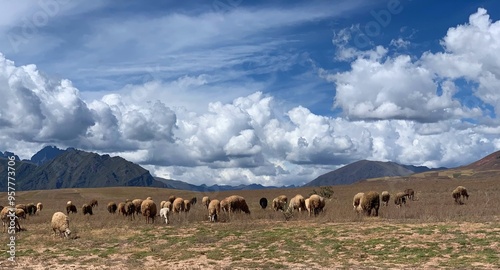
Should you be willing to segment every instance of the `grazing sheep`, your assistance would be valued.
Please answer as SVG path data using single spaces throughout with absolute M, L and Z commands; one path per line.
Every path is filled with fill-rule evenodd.
M 173 203 L 177 197 L 174 195 L 170 195 L 172 196 L 169 196 L 168 202 L 169 200 L 173 205 Z
M 210 200 L 208 196 L 204 196 L 202 199 L 202 205 L 203 205 L 208 209 L 210 202 Z
M 468 200 L 469 195 L 468 194 L 467 189 L 463 186 L 459 186 L 453 190 L 452 195 L 456 204 L 464 204 L 464 201 L 463 203 L 462 198 L 466 198 Z
M 154 222 L 157 212 L 157 207 L 153 200 L 149 199 L 147 199 L 143 201 L 141 205 L 141 211 L 144 217 L 145 215 L 146 219 L 146 223 L 148 224 L 151 218 L 151 223 L 155 223 Z
M 92 199 L 89 204 L 92 208 L 99 206 L 98 205 L 98 201 L 96 199 Z
M 383 205 L 388 206 L 388 205 L 390 198 L 390 193 L 387 191 L 383 191 L 381 194 L 381 200 Z
M 281 196 L 276 197 L 272 202 L 273 209 L 276 211 L 280 210 L 281 211 L 285 211 L 286 203 L 287 205 L 288 201 L 287 196 L 283 195 L 279 195 Z
M 124 202 L 120 202 L 118 205 L 118 212 L 125 216 L 127 215 L 127 212 L 125 207 L 126 203 Z
M 194 197 L 189 200 L 189 201 L 191 205 L 192 206 L 196 204 L 197 203 L 197 199 L 198 198 Z
M 259 201 L 259 203 L 262 209 L 265 209 L 267 207 L 268 203 L 267 199 L 263 197 L 263 199 L 262 197 Z
M 114 214 L 115 214 L 118 207 L 117 206 L 115 202 L 109 202 L 107 206 L 107 209 L 109 213 Z
M 227 213 L 228 213 L 230 209 L 230 205 L 228 199 L 229 198 L 226 198 L 222 200 L 221 199 L 220 204 L 221 210 Z
M 68 201 L 67 205 L 66 206 L 66 210 L 67 214 L 73 213 L 77 213 L 77 208 L 74 204 L 73 205 L 71 201 Z
M 184 211 L 184 200 L 181 198 L 177 198 L 173 201 L 172 206 L 174 214 L 175 213 L 179 213 Z
M 394 202 L 397 207 L 401 207 L 404 203 L 406 206 L 406 197 L 407 197 L 405 192 L 399 192 L 395 195 Z
M 43 204 L 40 202 L 38 202 L 36 206 L 37 207 L 37 211 L 40 212 L 43 208 Z
M 309 215 L 310 217 L 312 212 L 316 216 L 322 211 L 325 206 L 325 200 L 323 197 L 316 194 L 312 194 L 308 199 L 309 209 Z M 305 208 L 307 208 L 307 206 L 305 203 Z
M 17 208 L 16 210 L 15 208 L 15 215 L 20 218 L 26 219 L 26 212 L 22 209 Z
M 364 211 L 363 212 L 368 216 L 372 215 L 374 216 L 378 216 L 378 212 L 380 204 L 380 196 L 378 192 L 372 191 L 368 191 L 370 192 L 365 193 L 361 199 L 358 208 L 358 212 Z
M 130 216 L 130 220 L 135 219 L 135 215 L 137 211 L 136 210 L 135 204 L 132 202 L 128 201 L 127 203 L 126 201 L 124 208 L 125 206 L 125 216 Z
M 190 208 L 191 208 L 191 204 L 190 200 L 184 200 L 184 212 L 189 212 Z
M 408 199 L 413 201 L 414 199 L 414 190 L 409 188 L 410 189 L 405 189 L 404 191 L 405 195 Z
M 296 211 L 300 212 L 306 209 L 305 206 L 305 199 L 302 195 L 298 194 L 290 200 L 289 207 L 288 206 L 289 211 L 298 210 Z
M 140 213 L 141 215 L 141 207 L 143 200 L 141 199 L 135 199 L 133 200 L 132 201 L 133 205 L 134 203 L 135 214 L 139 215 Z
M 305 199 L 305 206 L 306 210 L 309 214 L 309 217 L 311 212 L 310 202 L 310 198 L 306 198 L 308 199 Z
M 56 236 L 59 231 L 59 235 L 64 238 L 69 238 L 70 233 L 71 235 L 71 231 L 69 228 L 69 220 L 68 216 L 61 212 L 57 212 L 53 214 L 51 222 L 52 228 Z
M 92 206 L 87 204 L 83 204 L 82 209 L 83 215 L 90 214 L 88 215 L 93 215 L 92 208 Z
M 226 198 L 228 200 L 229 204 L 229 213 L 239 212 L 242 211 L 246 213 L 246 214 L 250 214 L 250 211 L 247 204 L 245 200 L 242 196 L 234 195 L 233 195 Z
M 170 210 L 171 212 L 172 210 L 172 205 L 173 205 L 170 201 L 166 201 L 163 207 L 164 208 L 169 208 Z
M 353 204 L 354 210 L 356 210 L 357 211 L 360 204 L 361 199 L 364 195 L 363 191 L 358 193 L 353 197 Z
M 160 217 L 166 218 L 165 219 L 165 223 L 168 224 L 168 216 L 170 212 L 170 209 L 168 208 L 161 208 L 160 211 Z
M 16 207 L 15 208 L 24 210 L 25 213 L 29 212 L 28 211 L 27 206 L 24 204 L 18 204 L 14 206 Z
M 218 215 L 219 217 L 221 208 L 219 200 L 213 199 L 215 200 L 210 201 L 208 208 L 208 214 L 209 220 L 212 222 L 216 222 L 218 219 Z
M 10 228 L 12 224 L 12 222 L 14 222 L 14 226 L 13 226 L 15 231 L 21 231 L 21 227 L 19 221 L 20 215 L 22 215 L 21 211 L 25 211 L 24 210 L 11 207 L 4 207 L 0 212 L 0 218 L 2 221 L 3 228 L 3 232 L 5 232 L 7 226 L 8 228 L 9 226 L 9 234 L 10 232 Z
M 161 201 L 160 204 L 160 209 L 163 208 L 164 208 L 164 206 L 167 201 Z
M 26 213 L 31 216 L 31 215 L 35 215 L 37 210 L 37 208 L 35 204 L 34 203 L 30 203 L 26 205 L 26 211 L 27 209 Z

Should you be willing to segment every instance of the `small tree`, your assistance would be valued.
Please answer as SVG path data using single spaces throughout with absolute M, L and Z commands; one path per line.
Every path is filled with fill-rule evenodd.
M 321 196 L 325 198 L 330 198 L 332 197 L 334 192 L 331 186 L 323 186 L 325 187 L 320 187 L 320 188 L 319 192 L 314 189 L 313 190 L 311 194 L 308 195 L 310 196 L 316 194 Z

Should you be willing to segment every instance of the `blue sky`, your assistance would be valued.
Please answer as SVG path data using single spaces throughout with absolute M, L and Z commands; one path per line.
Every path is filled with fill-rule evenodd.
M 498 115 L 500 111 L 500 58 L 497 53 L 500 43 L 500 4 L 494 1 L 264 1 L 232 0 L 198 1 L 151 1 L 146 4 L 134 1 L 102 1 L 96 2 L 51 0 L 17 3 L 0 0 L 0 91 L 5 98 L 0 105 L 0 150 L 12 151 L 26 159 L 45 145 L 54 145 L 122 156 L 147 168 L 155 175 L 194 183 L 219 184 L 260 183 L 266 185 L 303 184 L 322 174 L 359 159 L 388 160 L 406 164 L 451 167 L 466 164 L 500 149 Z

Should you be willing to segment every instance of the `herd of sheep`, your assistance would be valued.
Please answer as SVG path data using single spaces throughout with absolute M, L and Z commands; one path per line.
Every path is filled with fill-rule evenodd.
M 128 200 L 119 203 L 111 202 L 107 203 L 107 211 L 112 214 L 117 213 L 134 220 L 136 215 L 144 216 L 146 223 L 154 223 L 156 217 L 160 216 L 168 225 L 170 215 L 174 213 L 189 212 L 192 206 L 197 203 L 196 196 L 189 200 L 170 195 L 167 201 L 162 201 L 159 206 L 159 212 L 156 204 L 151 198 Z M 272 210 L 290 214 L 295 211 L 301 212 L 305 211 L 311 216 L 315 216 L 322 212 L 326 203 L 324 197 L 313 193 L 309 198 L 305 198 L 298 194 L 289 200 L 284 194 L 272 199 Z M 216 223 L 223 212 L 230 216 L 234 213 L 243 212 L 247 214 L 251 213 L 244 197 L 237 195 L 233 195 L 220 200 L 211 199 L 207 196 L 202 198 L 202 206 L 208 210 L 208 220 Z M 378 216 L 380 204 L 388 206 L 391 196 L 388 191 L 384 191 L 380 194 L 375 191 L 357 193 L 353 199 L 354 212 L 363 213 L 369 216 Z M 20 231 L 21 227 L 19 223 L 19 219 L 25 219 L 27 215 L 34 215 L 43 209 L 43 203 L 18 204 L 14 207 L 6 207 L 0 206 L 0 215 L 4 230 L 9 225 Z M 68 215 L 78 212 L 77 207 L 69 200 L 66 205 L 66 214 L 62 212 L 53 213 L 51 224 L 54 234 L 68 239 L 71 233 Z M 407 200 L 415 200 L 415 194 L 413 189 L 407 189 L 394 195 L 394 203 L 398 208 L 405 204 Z M 453 201 L 459 205 L 464 204 L 463 198 L 468 199 L 469 195 L 466 188 L 459 185 L 452 193 Z M 94 199 L 87 204 L 83 204 L 82 209 L 83 215 L 93 215 L 93 208 L 98 206 L 98 202 Z M 260 198 L 259 204 L 264 210 L 268 204 L 266 198 Z

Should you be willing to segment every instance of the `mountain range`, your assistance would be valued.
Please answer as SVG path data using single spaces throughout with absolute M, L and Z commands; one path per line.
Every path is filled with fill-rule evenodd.
M 361 160 L 347 165 L 338 169 L 319 176 L 310 182 L 304 185 L 309 187 L 318 186 L 345 185 L 354 183 L 366 179 L 382 177 L 405 176 L 418 173 L 435 170 L 444 170 L 444 167 L 432 169 L 425 166 L 402 165 L 394 162 L 385 162 L 377 161 Z
M 231 190 L 242 190 L 274 188 L 286 188 L 284 187 L 272 187 L 255 184 L 234 186 L 222 185 L 194 185 L 181 181 L 151 176 L 149 171 L 136 164 L 117 156 L 113 157 L 71 148 L 63 150 L 53 146 L 46 146 L 28 160 L 21 160 L 11 152 L 0 152 L 0 191 L 7 191 L 7 158 L 14 155 L 16 159 L 16 190 L 35 190 L 69 188 L 83 188 L 121 186 L 137 186 L 167 188 L 204 192 Z M 423 166 L 403 165 L 393 162 L 387 162 L 364 160 L 360 160 L 319 176 L 303 186 L 307 187 L 341 185 L 346 185 L 373 178 L 416 175 L 434 171 L 438 171 L 443 175 L 447 174 L 442 172 L 450 171 L 450 175 L 457 175 L 457 169 L 437 168 L 430 168 Z M 500 170 L 500 151 L 488 155 L 482 159 L 465 166 L 459 167 L 461 175 L 469 175 L 474 172 L 482 172 L 495 173 Z

